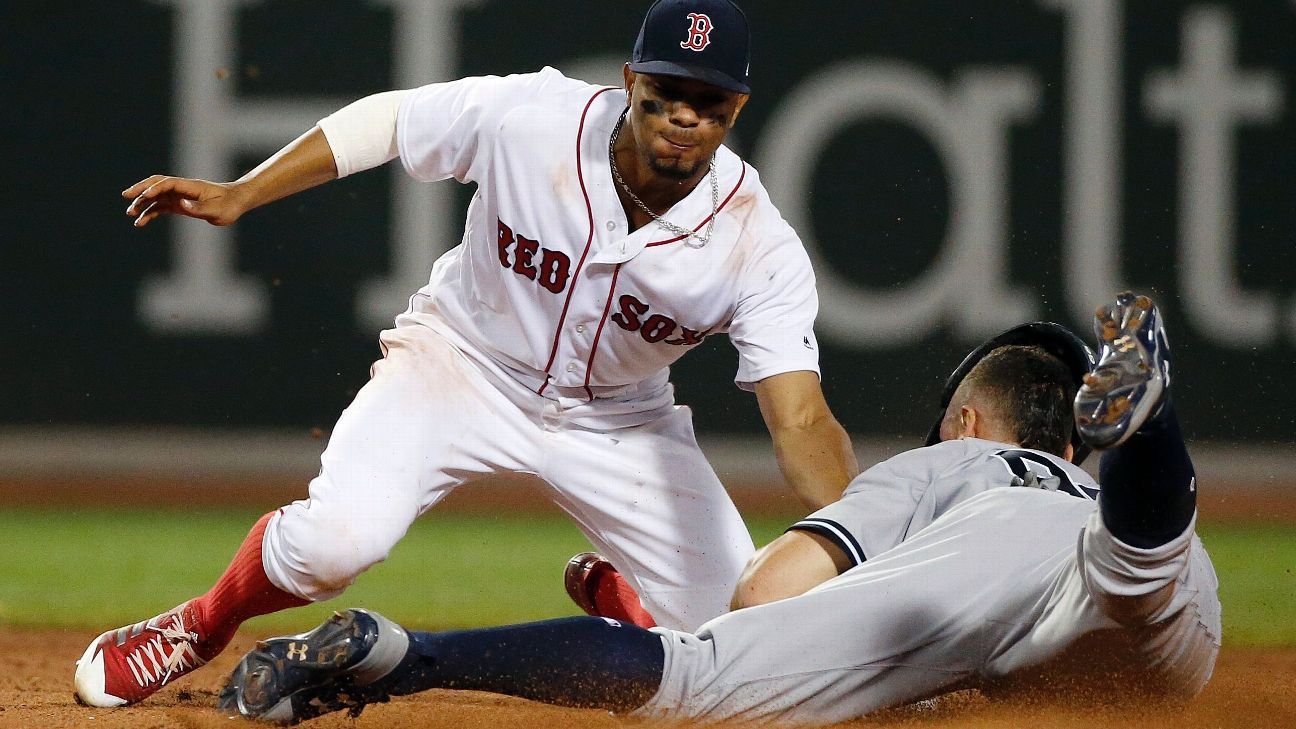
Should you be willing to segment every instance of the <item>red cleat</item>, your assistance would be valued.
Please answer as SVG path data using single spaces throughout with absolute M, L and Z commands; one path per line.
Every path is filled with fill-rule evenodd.
M 564 573 L 565 586 L 568 594 L 574 603 L 588 615 L 615 619 L 644 628 L 656 627 L 655 620 L 642 606 L 638 595 L 625 579 L 607 559 L 595 552 L 584 552 L 574 556 L 568 561 Z
M 192 600 L 149 620 L 103 633 L 91 643 L 77 663 L 74 679 L 76 701 L 89 706 L 107 708 L 137 703 L 176 679 L 203 665 L 223 649 L 224 645 L 204 645 L 203 635 L 199 632 L 197 611 Z

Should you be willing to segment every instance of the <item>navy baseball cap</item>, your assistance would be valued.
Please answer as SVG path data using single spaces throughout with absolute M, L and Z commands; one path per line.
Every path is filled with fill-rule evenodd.
M 648 10 L 635 45 L 629 66 L 633 72 L 695 79 L 733 92 L 750 93 L 748 83 L 750 59 L 750 32 L 746 15 L 730 0 L 656 0 Z

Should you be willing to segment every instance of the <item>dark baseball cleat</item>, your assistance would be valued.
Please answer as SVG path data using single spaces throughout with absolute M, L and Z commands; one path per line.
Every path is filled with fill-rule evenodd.
M 409 641 L 404 629 L 376 613 L 360 609 L 338 612 L 309 633 L 263 640 L 239 662 L 220 694 L 219 708 L 231 717 L 238 716 L 284 725 L 291 725 L 330 712 L 347 710 L 357 717 L 367 704 L 388 701 L 388 696 L 372 685 L 391 672 L 407 653 Z
M 1161 408 L 1170 383 L 1170 350 L 1158 309 L 1148 297 L 1124 291 L 1113 305 L 1099 308 L 1095 314 L 1094 330 L 1101 348 L 1099 363 L 1084 378 L 1074 402 L 1076 426 L 1083 440 L 1097 450 L 1112 448 L 1124 442 Z
M 564 583 L 566 591 L 573 602 L 589 616 L 602 617 L 596 604 L 595 590 L 603 572 L 610 570 L 615 571 L 612 565 L 601 555 L 595 552 L 583 552 L 570 558 L 564 570 Z

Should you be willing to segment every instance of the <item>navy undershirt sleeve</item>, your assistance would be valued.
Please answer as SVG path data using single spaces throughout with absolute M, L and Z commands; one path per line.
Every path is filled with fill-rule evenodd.
M 1100 506 L 1105 525 L 1116 538 L 1134 547 L 1146 549 L 1161 546 L 1181 535 L 1191 522 L 1196 508 L 1196 491 L 1195 472 L 1171 403 L 1167 400 L 1160 413 L 1150 420 L 1123 444 L 1103 453 L 1099 468 L 1101 489 Z

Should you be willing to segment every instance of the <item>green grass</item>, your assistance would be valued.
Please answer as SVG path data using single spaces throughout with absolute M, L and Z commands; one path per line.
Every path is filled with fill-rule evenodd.
M 1198 529 L 1220 580 L 1220 598 L 1223 611 L 1224 639 L 1225 645 L 1274 646 L 1296 646 L 1296 525 L 1267 525 L 1249 527 L 1227 526 L 1208 526 Z
M 11 509 L 0 513 L 0 625 L 107 628 L 147 617 L 208 589 L 258 514 L 250 511 L 127 511 Z M 344 596 L 328 602 L 257 619 L 247 627 L 260 632 L 293 631 L 308 628 L 336 608 L 357 605 L 374 607 L 411 626 L 431 628 L 498 624 L 574 614 L 561 585 L 561 570 L 566 558 L 589 545 L 571 523 L 553 514 L 472 515 L 434 512 L 417 522 L 389 559 L 362 576 Z M 1213 527 L 1202 531 L 1220 577 L 1227 645 L 1296 646 L 1296 526 Z M 755 519 L 751 526 L 758 545 L 776 536 L 786 524 L 785 519 Z

